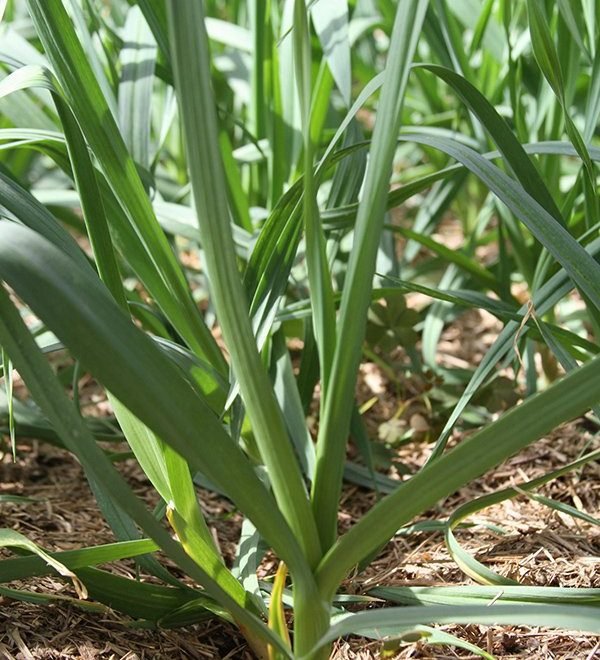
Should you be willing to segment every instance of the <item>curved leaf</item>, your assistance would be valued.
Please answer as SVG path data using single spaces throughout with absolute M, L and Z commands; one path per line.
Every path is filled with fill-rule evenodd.
M 119 401 L 184 457 L 193 469 L 200 470 L 242 507 L 282 556 L 292 553 L 287 565 L 296 565 L 298 547 L 265 488 L 240 450 L 226 434 L 217 418 L 200 396 L 189 385 L 181 373 L 150 338 L 133 325 L 113 301 L 97 279 L 90 274 L 75 268 L 72 261 L 32 231 L 13 223 L 1 222 L 0 227 L 0 273 L 46 323 L 99 379 Z

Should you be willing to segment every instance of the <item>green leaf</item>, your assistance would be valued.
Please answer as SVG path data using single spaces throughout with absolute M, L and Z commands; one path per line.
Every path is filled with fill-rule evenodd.
M 369 591 L 370 595 L 404 605 L 469 605 L 482 603 L 514 603 L 515 605 L 523 603 L 558 604 L 574 604 L 588 606 L 598 606 L 600 602 L 600 590 L 591 588 L 555 587 L 515 586 L 481 586 L 467 585 L 465 586 L 430 587 L 378 587 Z
M 185 133 L 192 188 L 198 214 L 207 270 L 214 304 L 226 344 L 231 355 L 232 364 L 262 457 L 269 471 L 269 476 L 278 505 L 302 546 L 311 565 L 316 563 L 321 553 L 308 498 L 286 429 L 266 371 L 260 359 L 247 312 L 248 308 L 237 266 L 230 226 L 226 189 L 219 149 L 216 111 L 211 86 L 209 57 L 202 5 L 190 0 L 169 3 L 169 20 L 176 84 Z M 286 562 L 293 574 L 298 562 Z
M 315 466 L 315 455 L 314 444 L 306 425 L 305 417 L 301 402 L 290 356 L 282 332 L 273 334 L 272 341 L 272 367 L 273 387 L 283 414 L 302 469 L 307 478 L 312 482 Z
M 477 646 L 449 633 L 427 626 L 415 626 L 398 638 L 394 637 L 385 641 L 382 650 L 382 657 L 394 656 L 401 647 L 403 643 L 410 643 L 419 642 L 423 645 L 436 645 L 453 646 L 464 649 L 487 660 L 494 660 L 494 657 Z
M 600 310 L 600 266 L 568 232 L 565 228 L 560 225 L 531 197 L 513 180 L 491 163 L 471 149 L 452 140 L 438 137 L 427 137 L 423 135 L 415 135 L 411 137 L 416 142 L 437 148 L 460 161 L 493 191 L 498 197 L 527 227 L 537 239 L 554 257 L 563 267 L 577 285 L 590 299 L 595 306 Z
M 30 391 L 59 432 L 68 448 L 77 455 L 89 475 L 103 485 L 103 489 L 111 492 L 118 505 L 139 524 L 141 528 L 153 538 L 168 555 L 192 577 L 198 581 L 242 623 L 257 634 L 274 644 L 279 645 L 278 641 L 262 623 L 224 590 L 219 583 L 220 570 L 213 576 L 193 562 L 150 513 L 139 499 L 135 497 L 125 482 L 115 470 L 87 430 L 78 413 L 65 396 L 61 386 L 44 359 L 3 288 L 0 288 L 0 341 L 9 353 Z M 59 253 L 60 258 L 67 260 L 66 265 L 72 269 L 72 262 Z M 31 231 L 24 229 L 19 229 L 30 237 Z M 125 319 L 115 305 L 119 318 Z
M 589 144 L 595 132 L 600 114 L 600 47 L 596 52 L 594 59 L 590 78 L 591 82 L 591 87 L 587 95 L 585 114 L 585 125 L 583 137 L 585 143 Z
M 527 497 L 552 509 L 584 521 L 591 525 L 600 526 L 600 519 L 593 516 L 572 506 L 535 493 L 530 493 L 525 490 L 516 488 L 517 491 L 521 490 Z
M 596 192 L 596 176 L 594 167 L 587 148 L 578 130 L 570 116 L 559 57 L 551 35 L 542 0 L 528 0 L 527 4 L 532 45 L 535 57 L 544 75 L 559 101 L 563 111 L 567 135 L 583 161 L 585 174 L 584 190 L 586 195 L 586 203 L 589 207 L 589 213 L 593 219 L 588 225 L 596 221 L 599 207 Z
M 168 32 L 166 6 L 161 2 L 157 3 L 152 0 L 138 0 L 138 4 L 145 17 L 147 22 L 153 33 L 156 41 L 161 51 L 161 55 L 170 63 L 170 51 L 168 37 Z
M 317 572 L 320 587 L 325 594 L 333 593 L 344 574 L 379 545 L 393 536 L 401 526 L 459 488 L 562 423 L 584 412 L 600 400 L 600 381 L 597 376 L 600 365 L 600 357 L 596 357 L 578 369 L 570 373 L 543 392 L 534 396 L 465 440 L 442 457 L 430 463 L 395 492 L 378 503 L 336 543 L 325 557 Z
M 378 634 L 380 639 L 389 634 L 397 634 L 399 629 L 409 630 L 423 622 L 479 624 L 504 624 L 542 626 L 579 630 L 592 633 L 600 633 L 600 621 L 597 608 L 579 606 L 534 604 L 516 607 L 512 605 L 496 605 L 492 607 L 473 605 L 455 606 L 405 607 L 373 610 L 350 615 L 332 626 L 326 635 L 320 641 L 317 648 L 342 636 L 350 634 Z
M 9 435 L 13 458 L 13 462 L 16 462 L 16 437 L 14 411 L 13 380 L 13 369 L 12 364 L 8 355 L 4 349 L 0 347 L 0 355 L 2 367 L 2 375 L 7 403 L 7 409 L 8 427 Z
M 37 201 L 34 197 L 6 175 L 0 172 L 0 203 L 8 210 L 21 220 L 25 224 L 50 241 L 67 254 L 81 267 L 91 270 L 87 259 L 75 241 L 47 210 L 44 206 Z
M 523 148 L 506 123 L 500 116 L 488 100 L 470 83 L 461 76 L 450 70 L 443 67 L 432 65 L 419 65 L 424 69 L 431 72 L 449 84 L 461 99 L 477 117 L 484 128 L 488 131 L 517 178 L 527 193 L 542 206 L 551 216 L 564 225 L 564 220 L 553 198 L 540 175 Z
M 80 599 L 86 599 L 88 595 L 85 585 L 79 579 L 72 571 L 37 545 L 18 532 L 10 529 L 0 529 L 0 547 L 5 548 L 17 548 L 25 550 L 36 555 L 45 562 L 53 569 L 61 575 L 70 578 Z
M 436 460 L 444 448 L 452 428 L 478 389 L 492 371 L 496 364 L 513 349 L 515 334 L 527 332 L 527 327 L 521 328 L 520 323 L 511 321 L 503 329 L 478 366 L 466 387 L 464 392 L 451 414 L 438 439 L 431 456 L 430 460 Z M 560 270 L 550 280 L 534 293 L 532 300 L 533 306 L 539 316 L 543 316 L 549 310 L 562 298 L 572 290 L 572 286 L 564 270 Z M 600 239 L 596 239 L 586 247 L 587 252 L 595 257 L 600 253 Z M 524 316 L 527 311 L 527 305 L 523 305 L 519 310 L 519 314 Z
M 0 226 L 0 273 L 34 310 L 123 405 L 184 457 L 192 469 L 201 471 L 221 488 L 248 514 L 283 557 L 289 555 L 288 565 L 296 565 L 299 549 L 282 517 L 278 513 L 272 498 L 255 474 L 249 462 L 224 431 L 220 422 L 197 392 L 191 388 L 179 370 L 151 339 L 133 325 L 112 300 L 99 281 L 89 274 L 74 268 L 73 261 L 30 230 L 4 221 Z M 202 446 L 198 446 L 199 429 L 202 434 Z
M 93 566 L 154 552 L 159 548 L 154 541 L 147 539 L 141 539 L 134 541 L 127 541 L 96 546 L 74 550 L 48 553 L 53 559 L 73 572 L 81 568 Z M 0 582 L 6 582 L 51 574 L 53 567 L 40 556 L 28 556 L 0 561 Z
M 218 367 L 223 367 L 223 358 L 191 298 L 187 285 L 168 243 L 156 219 L 132 158 L 128 152 L 118 127 L 61 0 L 28 0 L 28 5 L 34 24 L 63 91 L 65 100 L 79 123 L 82 131 L 133 231 L 157 266 L 155 274 L 161 280 L 149 289 L 167 316 L 196 353 Z
M 7 494 L 2 494 L 0 497 L 0 504 L 4 503 L 25 504 L 36 503 L 41 501 L 40 499 L 23 496 Z
M 119 55 L 122 71 L 118 94 L 118 111 L 119 125 L 126 145 L 134 161 L 147 170 L 150 165 L 150 136 L 153 81 L 157 50 L 153 35 L 139 7 L 134 5 L 129 11 L 123 33 L 124 47 Z
M 354 241 L 345 281 L 338 325 L 338 334 L 331 372 L 332 376 L 320 426 L 317 444 L 317 466 L 312 491 L 313 506 L 323 548 L 331 547 L 336 535 L 338 501 L 341 487 L 345 447 L 350 421 L 356 376 L 365 329 L 367 309 L 369 305 L 376 257 L 383 223 L 387 192 L 395 149 L 395 140 L 389 138 L 398 134 L 407 81 L 428 2 L 402 0 L 398 5 L 370 155 L 370 159 L 356 221 Z
M 541 0 L 528 0 L 527 2 L 529 21 L 529 26 L 532 44 L 535 56 L 542 71 L 556 95 L 560 100 L 564 100 L 564 85 L 561 67 L 556 50 L 549 28 L 543 5 Z
M 470 308 L 484 309 L 505 322 L 511 320 L 527 326 L 533 331 L 535 336 L 545 339 L 539 327 L 542 326 L 550 331 L 567 347 L 579 346 L 593 354 L 600 352 L 600 347 L 574 333 L 552 324 L 548 324 L 537 319 L 520 313 L 512 306 L 475 291 L 459 289 L 450 291 L 421 285 L 416 283 L 400 280 L 390 276 L 386 276 L 390 281 L 395 283 L 401 290 L 418 292 L 438 300 Z
M 347 0 L 329 0 L 312 3 L 310 10 L 314 26 L 322 47 L 325 58 L 338 88 L 346 105 L 350 106 L 351 92 L 351 67 L 350 44 L 348 30 L 348 5 Z
M 46 594 L 38 591 L 34 592 L 18 589 L 13 589 L 5 587 L 0 587 L 0 596 L 13 600 L 31 603 L 36 605 L 65 604 L 84 611 L 102 615 L 106 613 L 106 607 L 97 603 L 93 603 L 61 594 L 55 593 Z
M 295 0 L 294 9 L 294 31 L 293 29 L 295 71 L 300 105 L 304 152 L 304 171 L 303 212 L 305 243 L 305 254 L 312 311 L 313 330 L 319 355 L 322 396 L 320 405 L 322 410 L 327 397 L 331 367 L 335 347 L 335 312 L 333 302 L 333 292 L 324 236 L 316 195 L 317 191 L 313 169 L 314 137 L 311 130 L 311 109 L 314 117 L 314 105 L 312 109 L 311 52 L 310 33 L 305 0 Z

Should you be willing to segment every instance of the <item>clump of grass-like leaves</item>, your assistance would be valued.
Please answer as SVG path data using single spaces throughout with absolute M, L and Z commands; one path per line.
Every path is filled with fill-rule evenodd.
M 461 569 L 483 585 L 504 584 L 499 594 L 487 587 L 379 589 L 375 595 L 405 605 L 352 614 L 333 604 L 344 577 L 374 556 L 400 529 L 450 494 L 566 421 L 587 412 L 600 402 L 600 279 L 595 135 L 600 111 L 600 58 L 593 1 L 581 13 L 562 1 L 549 15 L 542 0 L 351 2 L 332 0 L 262 2 L 12 0 L 3 3 L 0 50 L 0 277 L 20 300 L 19 305 L 0 287 L 0 328 L 8 426 L 13 445 L 21 425 L 63 445 L 78 457 L 118 542 L 50 555 L 13 531 L 0 534 L 0 543 L 30 555 L 0 562 L 2 583 L 55 570 L 74 580 L 80 594 L 157 625 L 176 627 L 216 615 L 238 625 L 258 657 L 322 658 L 337 637 L 352 633 L 397 637 L 423 624 L 457 622 L 532 624 L 600 632 L 597 590 L 525 588 L 497 575 L 462 550 L 451 531 L 466 517 L 519 491 L 500 491 L 462 507 L 443 525 L 449 550 Z M 430 395 L 442 421 L 426 466 L 398 485 L 374 472 L 369 442 L 355 397 L 356 376 L 365 351 L 394 373 L 387 349 L 403 342 L 412 373 L 434 370 L 444 385 Z M 436 364 L 436 349 L 443 327 L 462 308 L 484 308 L 505 323 L 502 331 L 475 371 L 450 373 Z M 526 399 L 448 450 L 449 435 L 480 389 L 494 380 L 497 366 L 524 365 Z M 107 390 L 116 421 L 111 430 L 82 416 L 47 361 L 47 354 L 62 347 Z M 199 507 L 194 483 L 207 485 L 231 500 L 246 519 L 234 569 L 227 568 Z M 124 438 L 165 505 L 153 514 L 124 482 L 100 440 Z M 388 493 L 345 534 L 338 536 L 337 517 L 344 476 Z M 163 586 L 125 579 L 94 567 L 121 558 L 135 558 L 141 568 L 164 582 Z M 448 209 L 461 221 L 465 245 L 452 251 L 434 238 L 434 229 Z M 271 591 L 258 582 L 255 570 L 266 547 L 282 562 Z M 12 406 L 12 366 L 23 379 L 37 407 Z M 521 487 L 531 490 L 598 457 L 597 451 Z M 153 555 L 160 548 L 198 587 L 183 586 Z M 402 295 L 414 290 L 433 300 L 420 314 L 406 312 Z M 351 427 L 368 469 L 346 463 L 346 445 Z M 318 436 L 314 442 L 305 419 L 318 381 Z M 295 373 L 287 340 L 303 340 L 299 370 Z M 445 633 L 420 627 L 431 643 L 461 643 Z M 498 254 L 485 264 L 476 257 L 478 247 L 495 243 Z M 408 222 L 396 223 L 389 211 L 405 203 Z M 72 233 L 88 237 L 92 259 L 81 250 Z M 282 603 L 294 606 L 291 642 Z M 199 268 L 181 258 L 185 249 L 198 256 Z M 34 598 L 26 592 L 1 588 L 13 598 Z M 527 292 L 528 304 L 515 298 L 515 284 Z M 22 318 L 32 313 L 40 322 L 29 328 Z M 395 247 L 398 234 L 406 240 L 401 257 Z M 372 130 L 358 119 L 361 112 L 374 121 Z M 211 332 L 217 324 L 226 352 Z

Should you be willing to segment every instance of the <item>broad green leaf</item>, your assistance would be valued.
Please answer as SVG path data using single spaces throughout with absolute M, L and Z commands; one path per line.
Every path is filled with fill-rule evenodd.
M 263 615 L 268 616 L 268 609 L 262 597 L 261 591 L 257 574 L 258 569 L 266 550 L 265 544 L 261 540 L 260 535 L 254 526 L 248 519 L 244 519 L 233 565 L 232 572 L 236 578 L 240 581 L 247 593 L 252 594 L 256 603 Z
M 317 191 L 313 169 L 314 146 L 311 125 L 314 106 L 312 102 L 311 59 L 311 48 L 309 26 L 305 0 L 295 0 L 294 9 L 294 28 L 293 32 L 295 72 L 300 103 L 301 125 L 303 133 L 304 160 L 303 197 L 303 212 L 305 247 L 305 254 L 312 311 L 313 330 L 319 355 L 322 396 L 320 405 L 322 410 L 327 398 L 330 374 L 336 339 L 335 332 L 335 314 L 333 302 L 333 292 L 324 236 L 317 201 Z
M 102 91 L 106 103 L 110 109 L 112 115 L 116 120 L 117 116 L 117 104 L 116 99 L 100 57 L 99 53 L 94 45 L 93 36 L 88 29 L 88 25 L 80 4 L 75 0 L 69 0 L 66 8 L 71 18 L 79 39 L 80 39 L 95 77 Z
M 555 47 L 545 14 L 545 9 L 539 0 L 528 0 L 527 4 L 529 19 L 529 26 L 533 48 L 536 58 L 541 69 L 556 95 L 560 98 L 564 98 L 564 85 L 561 67 L 557 52 Z
M 94 168 L 87 147 L 76 120 L 60 96 L 55 93 L 55 100 L 64 131 L 68 154 L 71 164 L 75 186 L 78 193 L 87 231 L 100 277 L 122 309 L 127 310 L 127 302 L 122 283 L 119 267 L 114 250 L 104 207 Z
M 304 474 L 311 481 L 314 475 L 315 463 L 315 455 L 314 444 L 308 430 L 289 353 L 282 333 L 276 333 L 272 339 L 272 367 L 273 387 L 286 422 L 287 427 Z
M 162 625 L 162 620 L 173 615 L 185 605 L 193 605 L 193 612 L 188 610 L 188 620 L 193 623 L 211 618 L 218 604 L 203 592 L 187 588 L 183 589 L 162 586 L 127 578 L 94 568 L 83 567 L 76 572 L 89 584 L 90 597 L 120 612 L 138 619 L 143 619 Z
M 118 113 L 119 125 L 126 145 L 134 161 L 147 170 L 150 165 L 150 137 L 153 79 L 157 49 L 153 35 L 139 7 L 134 5 L 129 11 L 123 33 L 124 47 L 121 51 L 120 60 L 122 71 L 118 94 Z
M 161 51 L 162 56 L 170 63 L 170 50 L 169 45 L 166 7 L 164 3 L 153 2 L 153 0 L 138 0 L 137 3 L 143 13 L 148 24 Z
M 225 565 L 201 511 L 188 464 L 183 458 L 168 445 L 158 441 L 162 450 L 162 457 L 166 470 L 170 492 L 170 496 L 167 500 L 167 516 L 171 525 L 175 530 L 182 544 L 190 556 L 200 565 L 209 564 L 213 562 L 220 562 Z M 243 594 L 241 587 L 234 580 L 230 580 L 232 590 L 237 589 Z M 227 570 L 224 575 L 231 575 Z
M 79 268 L 90 269 L 89 264 L 80 248 L 75 241 L 48 211 L 33 196 L 0 171 L 0 203 L 29 227 L 53 243 L 71 257 Z
M 433 65 L 421 65 L 424 69 L 433 73 L 449 84 L 461 99 L 477 117 L 484 128 L 488 131 L 524 189 L 554 218 L 563 225 L 564 223 L 561 213 L 537 170 L 528 157 L 523 148 L 506 123 L 483 95 L 477 89 L 461 76 L 448 69 Z
M 279 93 L 280 101 L 278 105 L 276 119 L 281 125 L 281 133 L 278 137 L 283 144 L 278 145 L 278 154 L 284 158 L 283 162 L 278 162 L 276 166 L 283 169 L 284 181 L 288 180 L 295 167 L 302 148 L 302 132 L 300 122 L 300 100 L 298 96 L 294 72 L 294 56 L 293 41 L 291 33 L 293 29 L 293 14 L 295 0 L 285 0 L 281 12 L 279 39 L 275 46 L 278 56 L 277 60 L 278 65 Z
M 76 591 L 80 599 L 86 599 L 88 596 L 85 585 L 81 581 L 72 571 L 59 561 L 46 552 L 36 544 L 20 533 L 11 529 L 0 529 L 0 547 L 7 548 L 17 548 L 25 550 L 36 555 L 62 576 L 67 577 L 71 580 Z
M 543 392 L 529 398 L 519 406 L 506 413 L 496 421 L 466 439 L 439 459 L 430 463 L 395 492 L 378 503 L 336 543 L 323 560 L 317 572 L 320 587 L 325 594 L 332 594 L 345 572 L 394 534 L 396 530 L 440 500 L 556 427 L 582 413 L 600 401 L 600 381 L 597 376 L 600 365 L 600 357 L 596 357 L 575 371 L 570 373 Z
M 268 108 L 267 88 L 269 77 L 269 72 L 267 68 L 267 58 L 270 54 L 270 25 L 268 4 L 257 0 L 251 0 L 248 4 L 251 33 L 251 38 L 249 38 L 250 52 L 253 52 L 251 74 L 251 94 L 249 128 L 256 138 L 262 138 L 267 134 L 268 126 L 267 108 Z M 208 35 L 208 22 L 204 19 Z
M 48 553 L 53 559 L 72 571 L 87 567 L 98 565 L 154 552 L 159 548 L 154 541 L 147 539 L 141 539 L 136 541 L 128 541 L 96 546 L 74 550 Z M 53 569 L 52 565 L 46 562 L 44 558 L 39 556 L 29 556 L 3 560 L 0 564 L 0 582 L 6 582 L 50 574 Z
M 206 31 L 210 39 L 231 47 L 245 52 L 252 53 L 252 40 L 249 31 L 245 28 L 230 22 L 211 17 L 206 17 L 205 20 Z
M 528 0 L 527 5 L 532 45 L 534 54 L 543 73 L 560 103 L 564 114 L 566 132 L 570 140 L 583 161 L 585 174 L 584 187 L 586 198 L 586 203 L 589 207 L 589 213 L 593 219 L 588 225 L 596 221 L 599 207 L 595 190 L 596 173 L 586 145 L 570 115 L 561 64 L 549 27 L 544 6 L 541 0 Z
M 330 0 L 312 3 L 310 10 L 314 26 L 322 47 L 325 58 L 338 88 L 346 105 L 350 106 L 351 92 L 351 74 L 350 45 L 348 27 L 348 5 L 347 0 Z
M 158 303 L 194 351 L 218 367 L 222 366 L 223 358 L 192 300 L 184 278 L 167 241 L 159 226 L 137 171 L 108 105 L 61 0 L 28 0 L 28 6 L 37 31 L 63 91 L 65 99 L 80 125 L 81 129 L 133 231 L 144 244 L 162 280 L 162 286 L 151 289 Z
M 591 588 L 519 586 L 491 586 L 467 585 L 461 586 L 427 587 L 378 587 L 369 591 L 371 595 L 404 605 L 468 605 L 482 603 L 505 603 L 576 604 L 587 606 L 597 606 L 600 602 L 600 590 Z
M 586 47 L 583 32 L 583 14 L 573 10 L 573 5 L 567 0 L 558 0 L 558 9 L 565 22 L 570 33 L 573 38 L 580 53 L 584 54 L 589 58 L 589 52 Z
M 370 159 L 356 221 L 354 241 L 343 291 L 336 346 L 331 372 L 331 380 L 321 420 L 317 445 L 317 466 L 312 491 L 313 506 L 323 548 L 331 547 L 336 535 L 338 501 L 341 487 L 346 438 L 349 426 L 356 375 L 365 328 L 366 313 L 370 300 L 376 256 L 383 224 L 388 185 L 396 143 L 389 138 L 398 134 L 407 81 L 428 2 L 402 0 L 398 5 L 390 46 L 388 61 L 370 153 Z
M 50 369 L 3 289 L 0 289 L 0 306 L 2 310 L 0 325 L 0 340 L 10 355 L 32 394 L 52 421 L 70 450 L 77 455 L 88 473 L 103 485 L 104 489 L 111 491 L 116 501 L 158 544 L 174 561 L 199 582 L 241 622 L 257 634 L 275 644 L 279 644 L 267 628 L 219 585 L 219 572 L 213 577 L 189 558 L 178 543 L 172 540 L 162 526 L 146 509 L 140 500 L 135 497 L 122 478 L 114 469 L 85 427 L 77 412 L 65 396 L 61 386 Z
M 423 135 L 412 137 L 418 143 L 432 146 L 441 150 L 460 161 L 483 181 L 498 197 L 527 227 L 542 245 L 547 249 L 569 274 L 578 287 L 587 295 L 595 306 L 600 309 L 600 267 L 571 236 L 566 229 L 554 221 L 552 217 L 512 179 L 483 157 L 467 147 L 443 138 L 429 138 Z
M 95 171 L 79 128 L 69 109 L 60 97 L 56 96 L 55 100 L 63 126 L 75 184 L 79 195 L 88 234 L 100 276 L 121 308 L 127 313 L 127 300 L 122 286 L 119 268 L 114 251 Z M 154 446 L 157 442 L 152 433 L 109 393 L 108 397 L 125 436 L 133 450 L 137 455 L 144 470 L 149 462 L 144 460 L 149 453 L 153 459 L 160 454 Z M 101 484 L 91 478 L 90 484 L 105 516 L 118 538 L 125 539 L 137 539 L 138 535 L 135 525 L 119 508 L 114 506 L 109 493 L 103 492 Z M 169 576 L 155 560 L 144 558 L 141 565 L 163 579 Z M 156 475 L 161 466 L 154 472 L 155 463 L 150 460 L 149 475 Z M 147 442 L 139 443 L 140 437 Z M 189 482 L 191 488 L 191 479 L 188 474 Z
M 414 626 L 433 622 L 443 624 L 453 623 L 478 624 L 503 624 L 544 626 L 596 633 L 600 632 L 600 621 L 597 608 L 579 606 L 527 604 L 516 607 L 512 605 L 495 605 L 491 607 L 480 605 L 447 606 L 411 607 L 381 609 L 353 614 L 334 624 L 320 642 L 319 646 L 345 635 L 370 633 L 372 635 L 377 631 L 380 639 L 390 634 L 398 634 L 399 629 L 410 630 Z
M 198 217 L 213 301 L 244 401 L 261 454 L 269 472 L 269 477 L 280 509 L 302 546 L 310 564 L 314 565 L 321 554 L 313 516 L 297 462 L 266 371 L 260 359 L 247 311 L 248 306 L 237 266 L 230 226 L 226 189 L 219 150 L 216 112 L 211 86 L 208 46 L 203 24 L 204 16 L 202 6 L 189 0 L 169 2 L 169 22 L 176 84 L 185 133 L 191 181 Z M 286 562 L 293 574 L 298 564 Z
M 256 476 L 249 462 L 224 431 L 220 422 L 197 392 L 191 388 L 179 370 L 151 339 L 133 325 L 113 301 L 97 279 L 74 268 L 72 261 L 30 230 L 4 221 L 0 226 L 0 273 L 83 363 L 87 365 L 108 390 L 139 419 L 186 458 L 191 468 L 203 472 L 234 500 L 253 520 L 273 545 L 279 548 L 282 557 L 289 555 L 288 565 L 299 563 L 299 549 L 282 517 L 277 512 L 272 498 Z M 200 431 L 202 442 L 198 447 Z

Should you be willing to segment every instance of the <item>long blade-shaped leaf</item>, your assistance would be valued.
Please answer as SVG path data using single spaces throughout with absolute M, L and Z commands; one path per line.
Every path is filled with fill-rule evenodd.
M 231 231 L 226 189 L 219 150 L 217 119 L 210 79 L 210 64 L 202 4 L 189 0 L 178 0 L 169 4 L 172 55 L 183 123 L 185 130 L 190 173 L 213 300 L 233 366 L 261 453 L 269 471 L 269 475 L 279 507 L 302 545 L 310 563 L 315 564 L 321 554 L 315 526 L 300 470 L 266 371 L 260 359 L 248 315 L 248 307 L 237 266 Z
M 420 0 L 400 0 L 398 5 L 370 155 L 370 160 L 356 222 L 354 242 L 343 292 L 336 349 L 333 360 L 331 380 L 320 427 L 317 449 L 317 465 L 312 493 L 313 505 L 322 545 L 327 549 L 336 537 L 337 511 L 343 472 L 343 458 L 349 427 L 357 368 L 360 358 L 376 258 L 383 222 L 388 187 L 396 141 L 389 138 L 398 134 L 407 80 L 428 3 Z
M 49 553 L 53 558 L 71 570 L 107 563 L 157 551 L 158 547 L 154 541 L 147 539 L 142 539 L 135 541 L 128 541 L 102 545 L 75 550 Z M 0 564 L 0 582 L 6 582 L 23 579 L 29 577 L 46 575 L 52 573 L 52 567 L 44 559 L 37 556 L 32 556 L 3 560 Z
M 469 108 L 478 118 L 485 129 L 488 130 L 504 157 L 527 192 L 559 222 L 564 223 L 561 213 L 539 173 L 510 129 L 508 125 L 484 96 L 474 86 L 461 76 L 450 70 L 443 67 L 432 65 L 421 65 L 427 70 L 432 72 L 450 85 Z
M 367 513 L 327 554 L 318 570 L 321 588 L 328 594 L 333 592 L 346 571 L 392 536 L 398 528 L 462 485 L 477 477 L 560 424 L 584 412 L 600 400 L 600 357 L 596 357 L 577 370 L 571 372 L 544 392 L 528 399 L 523 404 L 507 413 L 498 420 L 462 442 L 444 456 L 429 464 L 394 493 L 383 500 Z
M 531 197 L 513 180 L 477 152 L 453 140 L 440 137 L 429 137 L 422 135 L 412 135 L 412 139 L 419 143 L 432 146 L 441 150 L 460 161 L 483 181 L 529 229 L 539 241 L 567 271 L 575 283 L 585 293 L 598 309 L 600 309 L 600 266 L 568 232 L 565 228 L 558 224 L 546 210 Z
M 121 52 L 122 75 L 119 87 L 118 103 L 119 113 L 119 123 L 127 146 L 134 160 L 146 170 L 150 166 L 150 137 L 153 79 L 157 48 L 151 31 L 139 7 L 134 5 L 129 11 L 124 31 L 125 46 Z
M 36 555 L 40 558 L 49 566 L 61 575 L 68 577 L 72 580 L 79 597 L 83 599 L 87 598 L 87 591 L 85 587 L 73 572 L 53 556 L 46 552 L 31 540 L 15 530 L 2 528 L 0 531 L 0 547 L 4 548 L 9 547 L 14 547 L 22 549 L 32 553 Z
M 311 129 L 312 69 L 309 24 L 304 0 L 295 0 L 294 9 L 294 60 L 298 91 L 300 99 L 301 120 L 304 142 L 304 178 L 303 211 L 306 251 L 306 262 L 312 310 L 312 318 L 320 362 L 321 384 L 321 409 L 326 401 L 332 360 L 335 347 L 335 315 L 331 277 L 328 265 L 325 242 L 316 195 L 315 179 L 313 169 L 314 144 Z
M 325 58 L 338 88 L 346 105 L 350 105 L 351 87 L 351 60 L 350 43 L 348 31 L 348 4 L 346 0 L 329 0 L 325 2 L 312 3 L 311 12 L 314 25 L 323 49 Z
M 473 585 L 466 586 L 430 587 L 379 587 L 369 591 L 370 595 L 406 605 L 419 604 L 427 605 L 432 604 L 465 605 L 470 604 L 498 602 L 500 604 L 508 602 L 549 604 L 556 603 L 571 603 L 590 606 L 600 604 L 600 590 L 593 588 L 516 586 L 505 585 L 501 587 Z
M 401 630 L 408 631 L 414 626 L 424 623 L 513 624 L 518 625 L 546 626 L 584 631 L 594 633 L 600 632 L 600 621 L 597 608 L 579 606 L 534 604 L 536 605 L 498 605 L 491 607 L 480 605 L 414 607 L 382 609 L 350 615 L 332 627 L 320 644 L 325 644 L 343 635 L 364 633 L 372 635 L 377 631 L 380 639 L 388 635 L 397 635 Z
M 192 469 L 200 471 L 213 481 L 243 509 L 283 557 L 291 552 L 292 556 L 285 558 L 288 565 L 304 564 L 298 545 L 274 504 L 273 499 L 261 483 L 246 458 L 225 432 L 220 422 L 204 401 L 190 386 L 181 372 L 150 338 L 133 325 L 114 302 L 98 280 L 75 267 L 73 261 L 29 229 L 4 221 L 0 226 L 0 274 L 98 378 L 133 413 L 186 459 Z
M 126 147 L 118 127 L 61 0 L 28 0 L 28 6 L 39 36 L 64 92 L 67 101 L 122 208 L 138 235 L 146 244 L 166 287 L 156 290 L 155 295 L 158 303 L 195 352 L 209 360 L 213 365 L 223 368 L 223 357 L 192 300 L 185 280 L 168 243 L 157 221 L 133 161 Z
M 62 121 L 75 182 L 80 197 L 83 214 L 100 276 L 120 306 L 127 312 L 127 303 L 114 251 L 95 172 L 84 139 L 69 109 L 61 98 L 55 95 L 55 101 Z M 124 434 L 142 466 L 163 498 L 180 505 L 185 493 L 194 492 L 190 473 L 185 461 L 169 447 L 164 447 L 152 432 L 137 419 L 114 397 L 109 392 L 109 398 Z M 122 516 L 118 508 L 112 506 L 110 495 L 103 492 L 100 484 L 92 480 L 91 484 L 110 524 L 119 538 L 137 538 L 137 531 L 134 524 Z M 218 563 L 221 559 L 213 545 L 212 539 L 200 514 L 194 497 L 195 512 L 189 504 L 184 508 L 191 514 L 188 522 L 191 530 L 199 534 L 205 541 L 204 552 L 210 555 L 209 560 Z M 174 479 L 176 487 L 171 489 L 169 466 L 182 464 Z M 161 575 L 161 567 L 153 560 L 144 559 L 147 567 Z M 243 591 L 235 580 L 230 580 L 229 585 L 233 593 L 238 589 L 239 599 L 243 599 Z M 165 460 L 165 454 L 172 457 L 170 462 Z
M 237 601 L 221 585 L 222 565 L 200 567 L 187 556 L 180 544 L 174 541 L 162 526 L 131 491 L 124 480 L 115 470 L 85 426 L 79 414 L 65 395 L 60 384 L 42 355 L 16 309 L 9 299 L 4 287 L 0 287 L 0 341 L 9 353 L 32 394 L 60 434 L 68 448 L 79 458 L 88 474 L 101 484 L 104 490 L 111 492 L 120 507 L 137 522 L 140 526 L 173 560 L 200 583 L 241 622 L 267 641 L 283 648 L 277 638 L 273 636 L 263 623 L 245 608 L 246 603 Z

